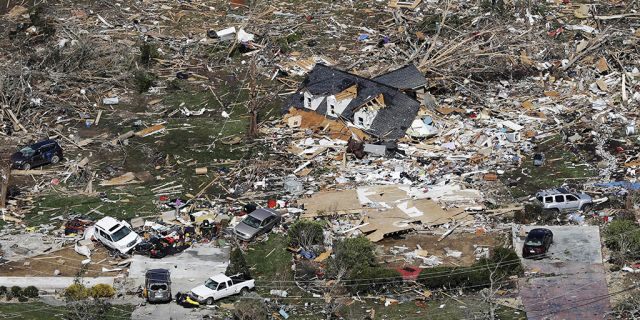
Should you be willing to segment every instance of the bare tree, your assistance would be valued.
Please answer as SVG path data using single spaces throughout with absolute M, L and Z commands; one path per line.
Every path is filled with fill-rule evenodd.
M 343 266 L 337 271 L 336 278 L 330 285 L 326 287 L 324 296 L 325 298 L 325 305 L 326 319 L 328 320 L 336 318 L 336 314 L 344 305 L 344 300 L 340 297 L 344 290 L 342 287 L 341 282 L 342 278 L 347 274 L 347 268 Z
M 82 279 L 87 270 L 88 265 L 84 265 L 77 274 L 72 285 L 65 290 L 65 294 L 67 314 L 67 319 L 72 320 L 87 320 L 108 319 L 110 318 L 108 314 L 112 307 L 110 303 L 107 300 L 98 298 L 92 299 L 88 299 L 89 293 L 89 289 L 82 284 Z
M 481 291 L 481 295 L 485 303 L 489 304 L 486 318 L 494 320 L 496 317 L 496 310 L 498 309 L 497 298 L 498 292 L 502 290 L 507 282 L 507 280 L 511 273 L 503 268 L 512 268 L 513 270 L 522 268 L 520 266 L 516 266 L 509 262 L 513 256 L 505 254 L 495 254 L 494 252 L 493 258 L 484 260 L 485 262 L 484 266 L 489 275 L 488 280 L 488 286 Z

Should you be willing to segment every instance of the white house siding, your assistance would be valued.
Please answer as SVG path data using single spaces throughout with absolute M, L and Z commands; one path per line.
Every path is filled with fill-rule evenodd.
M 322 102 L 324 98 L 323 96 L 313 96 L 308 92 L 304 92 L 304 107 L 311 110 L 316 111 Z
M 332 95 L 327 97 L 327 115 L 335 117 L 339 117 L 349 104 L 352 100 L 352 98 L 343 99 L 338 101 L 335 97 L 336 96 Z
M 354 117 L 353 122 L 355 125 L 364 129 L 370 129 L 371 126 L 374 120 L 377 115 L 377 110 L 370 110 L 367 108 L 363 108 L 354 113 Z

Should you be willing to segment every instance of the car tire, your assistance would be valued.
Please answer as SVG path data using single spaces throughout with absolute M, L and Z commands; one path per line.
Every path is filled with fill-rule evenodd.
M 205 304 L 208 305 L 213 305 L 213 304 L 215 300 L 214 301 L 213 297 L 209 297 L 211 298 L 207 298 L 205 301 Z
M 52 156 L 51 160 L 50 160 L 52 164 L 56 164 L 60 161 L 60 157 L 57 155 L 53 155 L 55 156 Z
M 243 287 L 240 292 L 240 295 L 244 296 L 248 294 L 249 293 L 249 289 L 247 287 Z
M 26 163 L 22 165 L 22 170 L 29 170 L 31 169 L 31 165 L 30 163 Z
M 584 204 L 581 208 L 581 210 L 585 212 L 589 212 L 592 208 L 592 205 L 590 204 Z

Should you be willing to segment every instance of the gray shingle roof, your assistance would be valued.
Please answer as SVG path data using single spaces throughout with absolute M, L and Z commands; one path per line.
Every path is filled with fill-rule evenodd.
M 410 89 L 414 89 L 426 85 L 427 81 L 423 74 L 412 64 L 410 64 L 405 66 L 374 78 L 371 80 L 396 88 L 403 90 Z
M 327 95 L 336 94 L 356 83 L 358 90 L 356 98 L 352 100 L 340 116 L 350 122 L 353 122 L 354 109 L 373 97 L 381 93 L 383 94 L 386 107 L 379 110 L 368 132 L 374 136 L 387 139 L 397 139 L 403 137 L 415 118 L 420 106 L 419 102 L 393 87 L 343 71 L 320 64 L 317 64 L 302 83 L 299 90 L 283 105 L 283 111 L 287 112 L 291 107 L 304 108 L 304 90 L 314 95 Z M 326 98 L 315 111 L 326 115 L 327 111 Z M 329 118 L 334 118 L 328 115 Z

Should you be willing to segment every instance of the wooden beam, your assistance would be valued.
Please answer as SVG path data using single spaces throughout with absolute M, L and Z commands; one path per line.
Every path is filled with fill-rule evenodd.
M 2 164 L 2 167 L 0 167 L 0 209 L 6 209 L 6 200 L 8 190 L 9 182 L 11 174 L 10 165 L 6 164 Z

